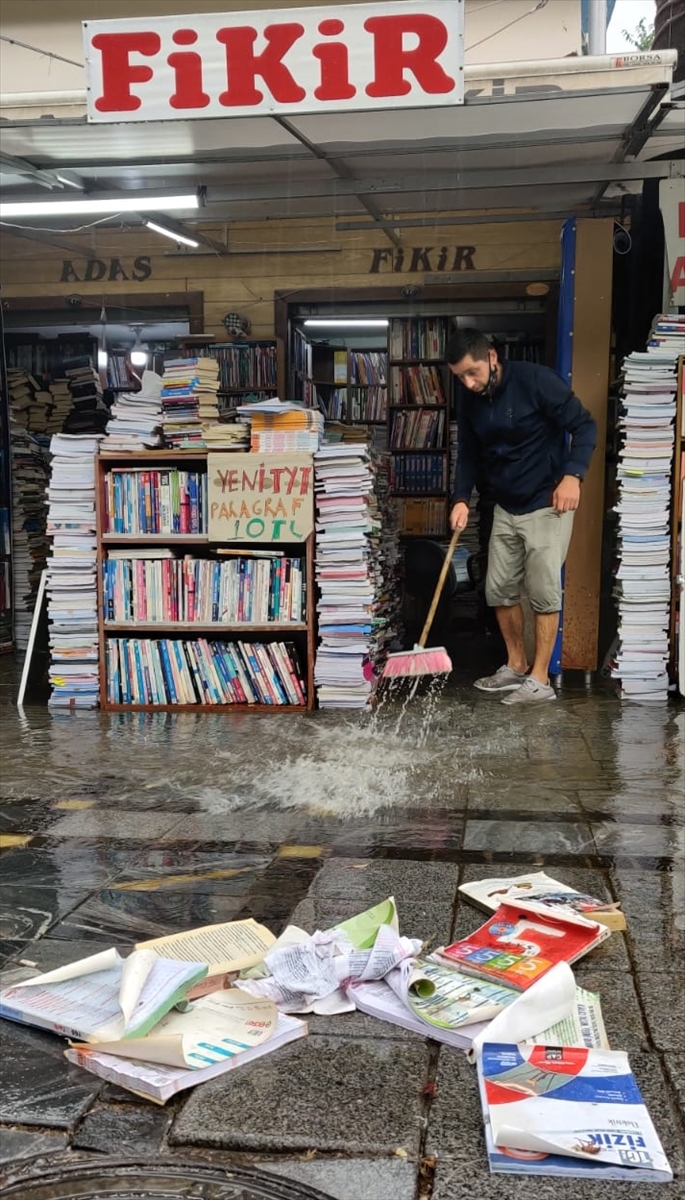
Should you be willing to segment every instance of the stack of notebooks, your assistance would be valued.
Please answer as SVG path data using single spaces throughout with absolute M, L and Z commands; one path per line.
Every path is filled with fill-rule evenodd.
M 316 577 L 320 595 L 318 600 L 319 642 L 314 673 L 320 707 L 369 708 L 377 674 L 390 644 L 398 635 L 395 576 L 399 555 L 396 523 L 390 520 L 391 503 L 387 460 L 376 461 L 365 444 L 341 443 L 325 444 L 315 456 L 316 524 Z
M 292 451 L 315 453 L 323 439 L 324 419 L 320 411 L 274 398 L 255 404 L 245 404 L 238 407 L 237 414 L 250 420 L 250 450 L 259 453 L 282 453 Z
M 621 697 L 640 702 L 664 702 L 668 694 L 669 629 L 671 589 L 670 571 L 671 507 L 677 380 L 677 357 L 685 353 L 685 317 L 676 315 L 658 316 L 645 353 L 633 353 L 625 360 L 620 425 L 622 440 L 618 469 L 618 560 L 614 592 L 618 607 L 617 649 L 611 665 L 611 675 L 619 681 Z
M 161 394 L 163 413 L 163 425 L 164 441 L 166 445 L 177 449 L 205 447 L 204 427 L 218 424 L 219 418 L 217 395 L 219 388 L 219 367 L 215 357 L 199 356 L 168 360 L 164 366 L 163 385 Z
M 64 422 L 64 431 L 69 434 L 82 434 L 103 432 L 109 418 L 109 411 L 103 399 L 100 379 L 88 354 L 74 358 L 65 360 L 63 366 L 72 399 L 72 408 Z
M 52 553 L 47 566 L 48 617 L 50 625 L 50 707 L 96 707 L 99 699 L 95 495 L 95 459 L 99 439 L 95 436 L 54 435 L 51 442 L 52 474 L 48 491 L 48 533 L 52 543 Z
M 10 424 L 11 477 L 12 485 L 12 557 L 13 599 L 16 647 L 22 651 L 28 644 L 32 620 L 42 571 L 44 567 L 47 553 L 45 492 L 48 479 L 47 463 L 39 445 L 28 432 L 12 420 Z
M 162 444 L 161 429 L 163 416 L 161 400 L 162 378 L 153 371 L 144 371 L 140 392 L 120 394 L 111 409 L 111 418 L 107 428 L 107 437 L 105 449 L 129 451 L 158 447 Z

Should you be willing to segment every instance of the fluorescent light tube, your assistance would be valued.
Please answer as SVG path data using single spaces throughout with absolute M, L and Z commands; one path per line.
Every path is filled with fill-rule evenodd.
M 170 239 L 188 246 L 195 248 L 199 247 L 199 242 L 189 237 L 157 224 L 147 219 L 144 224 L 150 229 Z
M 0 217 L 51 217 L 79 215 L 116 214 L 122 212 L 165 211 L 180 209 L 194 209 L 199 207 L 199 200 L 196 192 L 189 194 L 150 198 L 140 194 L 116 198 L 98 199 L 76 198 L 60 201 L 18 202 L 0 202 Z
M 388 319 L 333 318 L 313 318 L 304 320 L 305 327 L 380 327 L 387 328 L 389 323 Z

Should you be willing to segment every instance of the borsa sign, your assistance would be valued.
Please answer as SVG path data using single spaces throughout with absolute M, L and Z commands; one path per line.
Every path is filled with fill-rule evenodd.
M 323 7 L 83 22 L 88 92 L 88 119 L 93 122 L 171 120 L 279 113 L 303 113 L 452 105 L 463 102 L 463 0 L 379 0 L 375 3 L 330 5 Z

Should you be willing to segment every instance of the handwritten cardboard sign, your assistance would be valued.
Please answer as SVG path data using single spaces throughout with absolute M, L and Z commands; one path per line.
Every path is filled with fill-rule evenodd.
M 209 540 L 216 543 L 241 542 L 275 542 L 290 543 L 304 541 L 314 528 L 313 498 L 314 494 L 313 455 L 304 453 L 275 454 L 235 453 L 208 454 Z

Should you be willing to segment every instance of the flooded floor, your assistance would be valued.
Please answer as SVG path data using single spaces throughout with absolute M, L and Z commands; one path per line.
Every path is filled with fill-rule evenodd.
M 0 952 L 5 980 L 26 961 L 48 969 L 114 944 L 124 951 L 139 940 L 179 929 L 251 915 L 278 932 L 289 922 L 322 929 L 394 893 L 402 932 L 438 945 L 479 925 L 479 913 L 456 896 L 462 881 L 538 868 L 587 892 L 620 901 L 629 927 L 576 965 L 579 983 L 600 992 L 611 1045 L 626 1050 L 682 1189 L 684 1155 L 682 1101 L 685 1089 L 682 952 L 685 941 L 684 794 L 684 709 L 623 706 L 606 690 L 563 683 L 558 702 L 520 711 L 474 691 L 466 674 L 405 704 L 401 693 L 372 714 L 50 714 L 42 707 L 13 708 L 15 673 L 7 661 L 1 664 L 2 755 Z M 0 1160 L 8 1177 L 36 1174 L 26 1197 L 49 1159 L 53 1168 L 118 1159 L 193 1164 L 201 1174 L 167 1194 L 220 1197 L 209 1168 L 226 1165 L 249 1172 L 228 1197 L 315 1197 L 334 1200 L 402 1200 L 519 1197 L 522 1179 L 489 1181 L 473 1070 L 458 1052 L 358 1014 L 310 1020 L 310 1038 L 156 1108 L 65 1063 L 59 1038 L 2 1021 L 4 1081 L 0 1097 Z M 569 1200 L 597 1194 L 597 1187 L 575 1181 L 556 1190 Z M 527 1197 L 548 1196 L 549 1180 L 526 1180 Z M 636 1196 L 630 1185 L 612 1184 L 612 1197 Z

